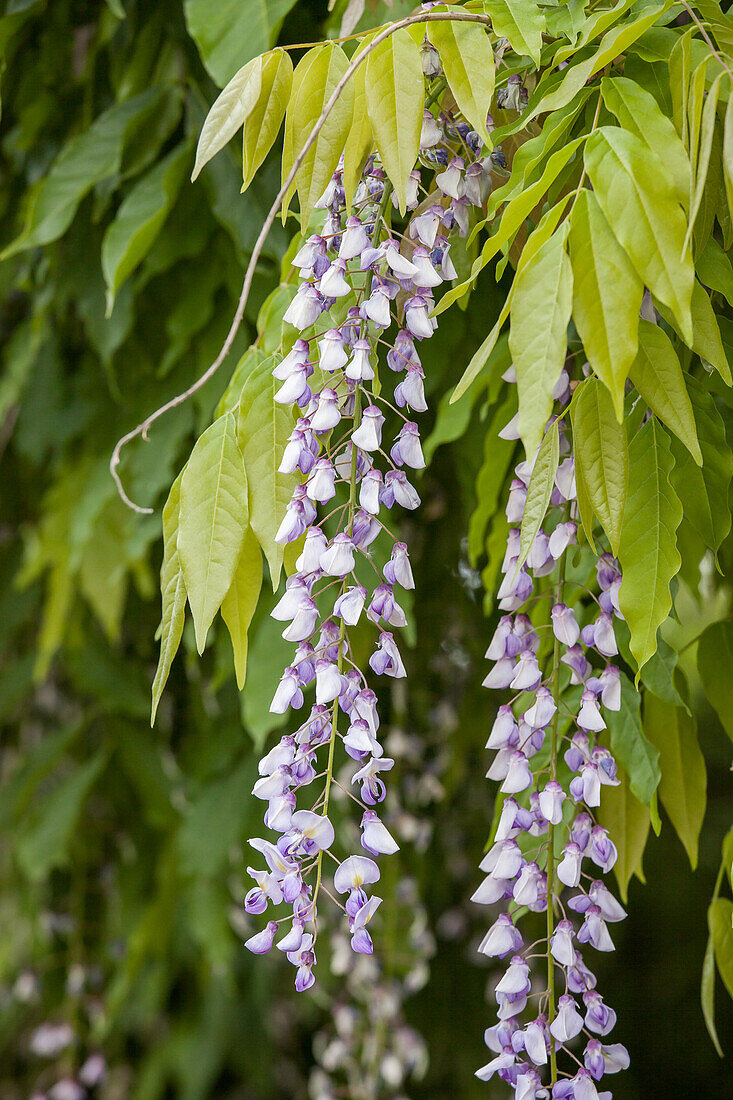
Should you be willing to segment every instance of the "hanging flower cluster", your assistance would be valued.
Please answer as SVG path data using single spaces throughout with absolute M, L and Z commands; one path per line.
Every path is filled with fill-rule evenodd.
M 551 1097 L 561 1100 L 609 1100 L 611 1093 L 597 1091 L 596 1083 L 605 1075 L 626 1068 L 629 1054 L 621 1044 L 607 1042 L 617 1017 L 596 988 L 598 981 L 583 956 L 587 947 L 606 952 L 615 948 L 609 927 L 626 913 L 599 876 L 612 869 L 618 855 L 606 829 L 595 820 L 603 786 L 618 784 L 615 761 L 604 743 L 604 711 L 620 709 L 620 670 L 611 662 L 617 653 L 613 617 L 620 617 L 618 598 L 621 579 L 617 562 L 607 553 L 598 558 L 594 618 L 581 628 L 573 605 L 565 599 L 574 585 L 566 579 L 566 556 L 577 535 L 574 465 L 564 419 L 558 420 L 561 455 L 547 518 L 520 569 L 520 529 L 533 463 L 524 460 L 517 465 L 506 510 L 510 528 L 498 604 L 504 612 L 485 656 L 494 663 L 484 683 L 489 688 L 514 692 L 512 702 L 500 706 L 486 746 L 496 752 L 487 775 L 499 783 L 503 801 L 493 844 L 480 865 L 486 876 L 471 900 L 486 905 L 505 902 L 505 908 L 483 938 L 479 951 L 509 963 L 495 988 L 498 1022 L 486 1031 L 485 1040 L 494 1056 L 476 1075 L 486 1081 L 496 1074 L 512 1086 L 517 1100 Z M 526 946 L 517 919 L 526 912 L 545 914 L 545 936 Z M 532 960 L 542 959 L 548 969 L 542 992 L 533 992 Z M 564 405 L 571 395 L 568 374 L 564 370 L 553 395 Z M 550 658 L 541 658 L 551 643 L 543 644 L 543 629 L 552 634 Z M 518 438 L 514 420 L 503 431 L 505 438 Z M 545 577 L 550 581 L 535 595 L 536 580 Z M 505 380 L 516 381 L 512 367 Z
M 283 319 L 301 334 L 273 372 L 280 385 L 275 400 L 297 407 L 298 418 L 284 453 L 281 471 L 301 474 L 276 538 L 283 545 L 303 539 L 301 554 L 273 616 L 284 623 L 283 637 L 298 647 L 276 690 L 271 711 L 300 710 L 311 687 L 316 698 L 305 720 L 262 759 L 253 793 L 267 804 L 264 821 L 280 837 L 249 842 L 265 858 L 267 870 L 249 869 L 256 885 L 246 896 L 245 909 L 255 915 L 280 902 L 291 907 L 290 926 L 276 944 L 297 969 L 295 984 L 299 992 L 313 984 L 319 893 L 325 892 L 344 909 L 354 952 L 371 955 L 373 946 L 368 927 L 382 899 L 366 891 L 381 878 L 376 856 L 394 853 L 398 847 L 376 810 L 385 797 L 384 777 L 395 764 L 380 744 L 377 696 L 353 660 L 348 631 L 366 618 L 379 632 L 368 665 L 377 677 L 402 678 L 406 671 L 392 630 L 407 623 L 398 592 L 415 587 L 407 547 L 390 533 L 382 518 L 395 504 L 412 511 L 421 503 L 411 478 L 424 466 L 418 426 L 410 417 L 427 409 L 419 346 L 437 327 L 431 315 L 436 287 L 457 275 L 450 257 L 450 236 L 468 232 L 470 207 L 484 201 L 489 185 L 490 162 L 477 159 L 481 139 L 465 124 L 425 111 L 420 158 L 436 170 L 434 191 L 421 202 L 421 176 L 417 168 L 410 177 L 406 206 L 412 213 L 406 235 L 392 233 L 386 220 L 392 191 L 377 157 L 369 157 L 348 217 L 341 169 L 337 170 L 318 206 L 326 212 L 322 229 L 304 242 L 292 261 L 299 272 L 299 287 Z M 361 809 L 361 852 L 337 858 L 334 829 L 328 815 L 337 741 L 356 763 L 349 792 Z M 392 402 L 384 397 L 377 380 L 379 344 L 387 347 L 386 365 L 397 377 Z M 254 953 L 267 953 L 276 942 L 280 921 L 272 920 L 246 943 Z M 322 778 L 325 783 L 308 808 L 297 808 L 297 793 Z M 380 572 L 372 545 L 382 533 L 393 543 Z M 391 444 L 384 440 L 385 409 L 402 423 Z M 323 879 L 333 863 L 332 893 Z M 361 572 L 373 580 L 368 589 Z

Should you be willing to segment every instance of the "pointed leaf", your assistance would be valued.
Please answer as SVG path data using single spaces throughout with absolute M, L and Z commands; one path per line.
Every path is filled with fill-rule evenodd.
M 705 762 L 698 742 L 695 718 L 682 708 L 663 701 L 650 692 L 644 692 L 644 732 L 658 750 L 661 774 L 659 797 L 675 829 L 687 852 L 693 871 L 697 865 L 699 836 L 705 814 L 707 778 Z
M 706 243 L 704 248 L 696 260 L 696 271 L 702 286 L 722 293 L 729 305 L 733 306 L 733 265 L 729 256 L 712 235 Z
M 483 0 L 483 6 L 486 13 L 491 19 L 493 29 L 497 37 L 504 37 L 508 39 L 514 51 L 520 56 L 529 55 L 538 68 L 540 64 L 540 54 L 542 43 L 542 34 L 546 27 L 545 13 L 531 0 Z
M 576 469 L 580 468 L 580 476 L 590 504 L 607 534 L 614 554 L 618 553 L 627 490 L 629 459 L 625 428 L 617 422 L 608 390 L 595 379 L 588 379 L 579 386 L 571 408 Z
M 685 248 L 688 245 L 700 206 L 707 177 L 713 138 L 716 116 L 716 111 L 721 81 L 724 74 L 721 73 L 715 80 L 708 91 L 702 113 L 702 117 L 699 150 L 695 169 L 694 184 L 690 205 L 689 222 L 685 240 Z
M 720 1043 L 715 1024 L 714 999 L 716 975 L 715 956 L 713 938 L 710 932 L 707 943 L 703 963 L 701 982 L 701 1005 L 706 1028 L 719 1057 L 724 1058 L 724 1053 Z
M 288 438 L 293 428 L 293 418 L 291 410 L 274 401 L 274 394 L 279 385 L 272 376 L 275 359 L 270 357 L 255 366 L 245 382 L 239 403 L 238 438 L 244 460 L 249 490 L 249 509 L 250 523 L 268 562 L 273 589 L 277 588 L 283 557 L 283 547 L 274 541 L 275 535 L 284 516 L 297 480 L 296 475 L 279 473 L 279 468 Z
M 515 571 L 517 574 L 524 564 L 545 517 L 554 485 L 559 461 L 559 433 L 558 424 L 555 420 L 542 440 L 531 476 L 521 525 L 520 552 Z
M 688 378 L 688 389 L 703 460 L 701 468 L 694 464 L 686 450 L 672 439 L 672 453 L 676 462 L 670 479 L 682 503 L 685 517 L 709 548 L 716 553 L 731 528 L 731 516 L 728 504 L 728 495 L 733 469 L 733 455 L 727 442 L 725 427 L 712 395 L 696 379 Z
M 730 996 L 733 997 L 733 902 L 727 898 L 717 897 L 708 910 L 708 925 L 712 936 L 717 967 L 724 984 Z
M 291 91 L 293 78 L 293 69 L 289 54 L 284 50 L 278 48 L 266 55 L 262 60 L 261 86 L 258 98 L 252 109 L 245 118 L 243 133 L 243 181 L 241 191 L 246 191 L 277 137 L 285 114 Z
M 176 200 L 189 163 L 190 143 L 183 142 L 136 183 L 126 196 L 105 233 L 102 244 L 102 267 L 107 288 L 107 317 L 111 313 L 117 291 L 149 251 Z
M 682 370 L 672 342 L 662 328 L 641 318 L 639 322 L 639 351 L 630 371 L 630 378 L 643 400 L 660 420 L 681 440 L 698 465 L 702 465 L 702 454 L 700 449 L 692 406 Z
M 159 95 L 152 89 L 111 108 L 99 116 L 87 131 L 70 139 L 53 162 L 50 170 L 33 192 L 28 208 L 24 230 L 19 237 L 4 250 L 0 257 L 4 259 L 24 249 L 50 243 L 58 239 L 70 225 L 83 198 L 95 185 L 117 173 L 120 168 L 125 143 L 131 130 L 147 117 L 147 112 L 159 102 Z
M 424 105 L 424 82 L 419 48 L 407 30 L 403 28 L 384 40 L 370 55 L 367 62 L 366 95 L 369 116 L 377 148 L 385 170 L 395 189 L 401 212 L 405 212 L 407 182 L 417 160 Z
M 637 352 L 637 332 L 639 312 L 643 294 L 643 284 L 627 255 L 616 239 L 593 192 L 582 190 L 573 207 L 568 243 L 573 272 L 573 317 L 592 368 L 610 392 L 617 416 L 622 418 L 626 376 Z
M 348 67 L 348 59 L 341 47 L 333 43 L 324 43 L 308 51 L 298 64 L 294 72 L 286 117 L 282 161 L 282 177 L 284 182 L 325 106 Z M 305 232 L 313 208 L 325 190 L 336 168 L 347 138 L 352 121 L 354 96 L 353 83 L 349 80 L 307 153 L 283 202 L 282 216 L 285 221 L 292 194 L 297 190 L 300 202 L 301 229 Z
M 566 222 L 539 250 L 527 265 L 517 272 L 513 292 L 509 344 L 516 371 L 519 396 L 519 431 L 528 456 L 533 457 L 552 409 L 552 392 L 563 368 L 567 347 L 567 328 L 570 318 L 572 299 L 572 270 L 565 248 L 568 227 Z
M 245 533 L 236 570 L 232 584 L 222 603 L 221 613 L 229 632 L 233 648 L 237 685 L 240 691 L 244 687 L 247 663 L 248 631 L 258 601 L 262 583 L 262 551 L 250 527 L 248 527 Z
M 650 810 L 636 798 L 630 789 L 628 776 L 623 768 L 619 768 L 620 785 L 616 787 L 607 786 L 603 788 L 601 802 L 598 812 L 599 823 L 606 827 L 613 838 L 618 854 L 614 869 L 622 900 L 626 903 L 628 896 L 628 885 L 634 873 L 643 880 L 642 861 L 650 826 Z
M 685 208 L 689 202 L 691 168 L 687 152 L 672 122 L 660 109 L 654 97 L 633 80 L 623 77 L 604 77 L 600 83 L 605 105 L 616 117 L 622 126 L 634 134 L 663 162 L 672 179 L 677 201 Z
M 676 544 L 676 532 L 682 518 L 682 506 L 670 482 L 674 463 L 667 435 L 653 418 L 646 422 L 629 443 L 629 483 L 621 533 L 619 556 L 623 577 L 619 597 L 621 610 L 625 617 L 631 634 L 630 647 L 638 666 L 643 666 L 656 650 L 657 630 L 669 613 L 671 606 L 670 583 L 679 570 L 681 561 Z
M 430 28 L 430 40 L 439 53 L 445 75 L 459 109 L 475 131 L 479 133 L 487 145 L 491 144 L 486 124 L 494 89 L 495 71 L 493 50 L 485 28 L 477 24 L 447 21 L 434 23 Z
M 237 441 L 236 419 L 230 412 L 214 422 L 197 441 L 181 478 L 178 551 L 195 628 L 197 649 L 203 652 L 209 627 L 232 583 L 248 519 L 247 486 L 241 454 Z
M 683 249 L 686 227 L 683 211 L 676 199 L 672 180 L 662 161 L 633 134 L 615 127 L 601 127 L 589 138 L 585 148 L 585 164 L 599 202 L 609 224 L 643 280 L 655 296 L 667 305 L 675 315 L 686 339 L 692 340 L 691 300 L 694 278 L 691 254 Z
M 255 57 L 240 69 L 232 78 L 217 98 L 210 109 L 203 124 L 197 145 L 195 161 L 191 179 L 195 180 L 206 163 L 222 149 L 243 124 L 253 110 L 260 96 L 262 85 L 263 57 Z
M 367 63 L 363 62 L 356 70 L 352 79 L 354 91 L 353 119 L 345 145 L 343 179 L 347 208 L 350 212 L 356 189 L 361 178 L 363 167 L 374 146 L 373 134 L 367 106 L 366 78 L 367 74 Z M 372 36 L 367 36 L 354 57 L 363 51 Z
M 621 678 L 621 703 L 619 711 L 607 711 L 605 715 L 610 733 L 610 749 L 627 773 L 631 791 L 645 805 L 649 805 L 660 781 L 659 751 L 645 735 L 640 718 L 641 695 L 623 672 Z
M 219 87 L 224 87 L 242 64 L 262 53 L 274 44 L 285 16 L 294 5 L 295 0 L 215 0 L 184 0 L 183 6 L 187 29 L 197 46 L 206 69 Z
M 160 638 L 160 656 L 152 687 L 151 727 L 154 723 L 158 707 L 173 661 L 181 640 L 185 618 L 186 590 L 177 547 L 179 527 L 181 472 L 173 483 L 162 514 L 163 536 L 163 559 L 160 576 L 160 583 L 162 602 L 162 616 L 159 630 Z

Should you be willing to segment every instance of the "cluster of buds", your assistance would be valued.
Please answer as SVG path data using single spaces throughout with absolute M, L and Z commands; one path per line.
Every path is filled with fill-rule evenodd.
M 551 1097 L 561 1100 L 609 1100 L 611 1093 L 596 1090 L 601 1077 L 627 1067 L 629 1057 L 623 1045 L 606 1042 L 617 1017 L 603 1000 L 581 949 L 614 950 L 609 925 L 624 918 L 625 911 L 599 876 L 612 870 L 617 854 L 612 839 L 595 817 L 604 785 L 618 785 L 615 760 L 603 740 L 606 725 L 603 713 L 621 708 L 621 672 L 611 661 L 617 653 L 613 617 L 621 617 L 617 598 L 621 579 L 616 561 L 607 553 L 599 557 L 591 621 L 580 627 L 588 606 L 564 602 L 572 584 L 566 580 L 565 556 L 577 537 L 574 465 L 564 419 L 558 420 L 561 456 L 547 518 L 520 569 L 520 526 L 533 464 L 524 460 L 516 467 L 506 511 L 510 526 L 499 601 L 504 612 L 485 655 L 494 663 L 484 686 L 514 693 L 512 700 L 499 707 L 486 747 L 496 752 L 487 775 L 499 783 L 503 801 L 492 846 L 480 865 L 486 876 L 471 899 L 485 906 L 503 902 L 504 908 L 483 939 L 479 951 L 509 963 L 495 987 L 498 1022 L 484 1033 L 493 1057 L 476 1075 L 484 1081 L 496 1075 L 511 1085 L 517 1100 Z M 525 912 L 545 914 L 545 936 L 526 947 L 517 920 Z M 541 992 L 533 993 L 531 962 L 539 957 L 546 961 L 547 979 Z M 564 406 L 571 394 L 567 373 L 563 371 L 554 395 Z M 514 420 L 501 433 L 507 438 L 518 437 Z M 516 381 L 512 367 L 504 379 Z
M 313 985 L 319 893 L 326 893 L 346 914 L 352 951 L 367 955 L 374 950 L 368 927 L 382 899 L 366 891 L 381 878 L 376 857 L 396 852 L 398 846 L 375 809 L 385 798 L 384 776 L 395 764 L 380 744 L 377 696 L 353 658 L 349 631 L 366 620 L 379 632 L 368 665 L 376 677 L 402 678 L 406 671 L 392 630 L 407 623 L 398 592 L 415 587 L 407 547 L 390 532 L 383 519 L 395 504 L 412 511 L 421 503 L 412 479 L 424 465 L 418 425 L 409 416 L 426 411 L 423 368 L 418 348 L 437 328 L 432 315 L 435 289 L 457 275 L 450 257 L 450 237 L 468 232 L 468 208 L 482 203 L 489 185 L 490 163 L 477 159 L 478 138 L 466 124 L 426 111 L 421 158 L 436 169 L 434 188 L 424 193 L 419 169 L 411 174 L 406 202 L 410 215 L 406 234 L 393 233 L 388 223 L 391 188 L 376 156 L 369 157 L 349 215 L 340 167 L 318 205 L 324 213 L 323 227 L 304 241 L 293 260 L 300 283 L 283 319 L 300 334 L 273 372 L 280 385 L 274 400 L 296 407 L 297 419 L 282 459 L 281 471 L 301 474 L 276 537 L 282 545 L 302 541 L 295 571 L 272 615 L 284 623 L 283 637 L 297 646 L 292 662 L 284 671 L 270 708 L 275 713 L 301 710 L 311 688 L 316 696 L 304 721 L 261 759 L 254 795 L 266 802 L 265 825 L 280 836 L 249 842 L 265 858 L 267 870 L 249 869 L 256 884 L 245 897 L 246 912 L 260 915 L 271 905 L 286 904 L 292 911 L 246 941 L 251 952 L 266 953 L 275 945 L 282 920 L 291 925 L 276 945 L 296 968 L 296 990 Z M 354 763 L 348 793 L 361 809 L 361 853 L 336 857 L 335 831 L 328 814 L 334 778 L 335 749 L 338 741 Z M 397 377 L 390 402 L 378 383 L 380 345 L 387 348 L 384 360 Z M 297 808 L 298 792 L 323 778 L 324 783 L 308 808 Z M 401 425 L 390 445 L 382 436 L 387 417 Z M 389 555 L 381 547 L 391 539 Z

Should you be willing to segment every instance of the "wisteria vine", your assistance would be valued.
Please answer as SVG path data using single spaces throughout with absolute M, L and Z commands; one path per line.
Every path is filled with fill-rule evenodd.
M 376 155 L 368 159 L 348 217 L 340 167 L 318 205 L 326 214 L 321 230 L 307 238 L 292 261 L 299 274 L 299 287 L 283 318 L 301 334 L 274 370 L 278 403 L 295 406 L 299 415 L 284 454 L 281 471 L 301 474 L 276 539 L 283 545 L 303 540 L 296 567 L 272 616 L 287 624 L 282 637 L 298 645 L 292 663 L 285 669 L 270 709 L 279 714 L 304 707 L 306 689 L 315 686 L 315 702 L 307 719 L 262 759 L 253 794 L 267 802 L 264 825 L 280 834 L 277 842 L 256 838 L 249 843 L 266 858 L 267 871 L 248 869 L 256 884 L 244 901 L 248 913 L 262 914 L 270 903 L 291 905 L 293 914 L 273 921 L 246 942 L 252 953 L 266 953 L 274 946 L 281 921 L 291 925 L 276 945 L 297 969 L 295 983 L 299 992 L 313 985 L 320 894 L 325 893 L 346 913 L 353 952 L 370 955 L 374 947 L 368 927 L 382 900 L 366 890 L 381 879 L 376 857 L 399 850 L 375 808 L 385 799 L 384 776 L 395 764 L 380 744 L 377 696 L 353 659 L 349 633 L 364 617 L 380 631 L 368 665 L 377 677 L 403 678 L 406 670 L 391 628 L 406 626 L 406 617 L 394 590 L 414 588 L 408 549 L 379 518 L 395 504 L 413 511 L 421 501 L 408 475 L 425 467 L 418 425 L 403 413 L 425 413 L 424 374 L 418 348 L 438 327 L 432 314 L 435 288 L 457 276 L 450 256 L 451 238 L 468 234 L 471 207 L 481 207 L 490 189 L 491 160 L 479 158 L 481 139 L 466 123 L 429 109 L 438 95 L 433 91 L 425 110 L 420 145 L 422 165 L 435 171 L 433 190 L 425 191 L 418 166 L 411 174 L 406 205 L 411 214 L 406 234 L 391 230 L 392 189 Z M 338 741 L 356 764 L 348 793 L 361 811 L 361 853 L 339 859 L 333 850 L 337 838 L 329 816 Z M 399 377 L 390 402 L 381 391 L 378 348 L 386 346 L 385 365 Z M 323 789 L 308 809 L 297 809 L 297 791 L 323 778 Z M 428 43 L 422 54 L 427 78 L 440 82 L 438 54 Z M 402 422 L 388 452 L 382 438 L 385 421 L 391 414 Z M 393 543 L 380 571 L 373 544 L 383 535 Z M 354 300 L 340 320 L 338 304 Z M 342 489 L 347 500 L 332 504 Z M 331 509 L 319 519 L 318 505 Z M 394 339 L 385 339 L 394 322 Z
M 548 514 L 524 561 L 520 554 L 521 526 L 534 462 L 522 461 L 516 466 L 506 511 L 510 527 L 498 598 L 502 616 L 485 656 L 494 663 L 483 684 L 490 689 L 514 692 L 511 702 L 500 705 L 486 746 L 496 753 L 486 776 L 500 783 L 503 798 L 492 844 L 480 866 L 486 876 L 471 899 L 486 906 L 504 901 L 507 905 L 481 941 L 480 952 L 510 962 L 494 988 L 498 1022 L 486 1030 L 485 1042 L 495 1056 L 476 1073 L 483 1081 L 497 1075 L 513 1087 L 517 1100 L 551 1096 L 560 1100 L 609 1100 L 611 1092 L 598 1093 L 596 1081 L 629 1065 L 624 1045 L 605 1042 L 617 1019 L 598 991 L 596 977 L 583 958 L 581 946 L 605 952 L 615 948 L 607 925 L 624 919 L 625 911 L 598 875 L 611 871 L 618 856 L 611 837 L 595 817 L 604 785 L 617 785 L 615 759 L 602 740 L 606 725 L 602 711 L 620 709 L 620 670 L 611 662 L 618 652 L 613 617 L 622 618 L 617 599 L 622 577 L 616 560 L 606 552 L 597 559 L 597 594 L 567 579 L 568 553 L 577 540 L 577 508 L 574 464 L 566 417 L 556 418 L 562 458 L 557 470 Z M 517 922 L 526 913 L 546 913 L 544 936 L 527 946 Z M 596 606 L 595 618 L 581 628 L 571 598 L 573 588 L 581 596 L 590 594 Z M 555 399 L 566 408 L 573 388 L 565 369 L 554 390 Z M 532 978 L 532 961 L 546 960 L 546 976 L 538 992 Z M 542 630 L 552 632 L 552 646 L 542 667 Z M 505 438 L 519 438 L 514 420 L 503 431 Z M 535 580 L 545 577 L 550 583 L 535 595 Z M 504 380 L 517 381 L 511 367 Z M 562 992 L 556 997 L 559 972 Z

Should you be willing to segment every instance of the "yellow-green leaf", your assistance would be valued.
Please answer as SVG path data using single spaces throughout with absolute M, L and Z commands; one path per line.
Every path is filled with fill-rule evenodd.
M 203 652 L 209 627 L 232 583 L 248 519 L 247 488 L 241 452 L 237 440 L 236 418 L 228 412 L 214 422 L 197 441 L 181 478 L 178 553 L 193 617 L 198 651 Z
M 274 540 L 297 481 L 296 475 L 278 472 L 288 438 L 293 428 L 293 418 L 291 410 L 274 401 L 274 393 L 279 384 L 271 377 L 275 359 L 269 356 L 253 368 L 244 385 L 239 403 L 238 436 L 248 481 L 250 523 L 268 562 L 273 589 L 277 588 L 283 559 L 283 547 Z
M 356 189 L 361 178 L 363 167 L 373 147 L 373 134 L 367 106 L 366 80 L 367 72 L 367 63 L 363 61 L 355 71 L 352 79 L 354 94 L 353 116 L 350 130 L 345 144 L 343 178 L 347 209 L 350 211 Z M 355 55 L 361 53 L 373 36 L 368 36 Z
M 483 0 L 484 9 L 491 19 L 493 28 L 497 37 L 506 37 L 514 50 L 519 56 L 528 55 L 539 68 L 542 42 L 542 34 L 546 27 L 545 14 L 533 0 Z
M 418 155 L 424 103 L 424 82 L 419 47 L 404 27 L 387 38 L 368 57 L 366 78 L 366 98 L 370 120 L 377 148 L 385 170 L 395 190 L 403 215 L 406 208 L 406 189 L 410 173 L 413 169 Z
M 328 41 L 308 51 L 298 64 L 293 75 L 291 92 L 286 115 L 282 161 L 282 177 L 283 183 L 293 167 L 322 111 L 348 67 L 348 59 L 340 46 Z M 291 197 L 297 188 L 300 201 L 301 228 L 305 231 L 313 208 L 325 190 L 336 168 L 351 126 L 354 96 L 353 83 L 349 80 L 306 155 L 283 202 L 282 217 L 285 222 Z
M 519 431 L 528 456 L 533 457 L 552 409 L 552 392 L 563 367 L 567 345 L 567 327 L 570 319 L 572 299 L 572 268 L 565 249 L 568 226 L 565 222 L 517 274 L 513 289 L 509 343 L 516 372 L 519 398 Z
M 177 547 L 179 527 L 181 472 L 172 486 L 162 514 L 163 536 L 163 558 L 160 575 L 160 583 L 162 602 L 162 615 L 159 629 L 160 641 L 160 656 L 152 687 L 151 727 L 154 723 L 159 702 L 181 639 L 185 620 L 186 590 Z
M 598 810 L 598 821 L 608 830 L 614 841 L 618 854 L 614 869 L 622 899 L 626 903 L 628 896 L 628 885 L 633 874 L 643 881 L 642 861 L 650 826 L 650 809 L 641 803 L 630 790 L 628 777 L 625 771 L 619 767 L 618 776 L 620 783 L 617 787 L 607 786 L 603 788 L 601 804 Z
M 573 273 L 573 317 L 589 361 L 595 373 L 609 390 L 617 417 L 622 418 L 626 377 L 637 353 L 639 311 L 643 294 L 643 284 L 625 251 L 619 244 L 593 192 L 584 189 L 578 196 L 572 212 L 568 244 Z
M 559 461 L 559 433 L 558 424 L 555 420 L 542 440 L 530 479 L 521 526 L 520 555 L 514 572 L 518 573 L 526 560 L 546 514 L 553 489 Z
M 707 780 L 705 761 L 698 742 L 695 718 L 683 708 L 664 701 L 650 692 L 644 692 L 644 733 L 658 749 L 661 774 L 659 797 L 675 829 L 687 852 L 693 870 L 697 867 L 699 837 L 705 813 Z
M 221 613 L 229 632 L 233 647 L 235 670 L 238 688 L 242 691 L 246 677 L 248 638 L 248 630 L 257 605 L 262 583 L 262 551 L 250 527 L 246 528 L 233 581 L 221 605 Z
M 252 59 L 235 74 L 214 102 L 207 115 L 201 130 L 197 146 L 194 168 L 190 179 L 195 180 L 206 163 L 220 151 L 245 122 L 257 103 L 262 89 L 263 56 Z
M 623 578 L 619 596 L 620 606 L 630 629 L 630 649 L 640 669 L 656 650 L 657 630 L 669 613 L 671 606 L 670 583 L 679 570 L 681 560 L 676 543 L 676 532 L 682 518 L 682 506 L 669 480 L 674 464 L 667 435 L 655 419 L 651 418 L 632 438 L 629 445 L 629 484 L 622 525 L 619 555 Z
M 687 152 L 672 122 L 661 110 L 653 96 L 634 81 L 624 77 L 604 77 L 600 83 L 605 105 L 613 113 L 624 128 L 632 132 L 652 151 L 660 158 L 669 172 L 673 182 L 677 201 L 685 208 L 689 205 L 691 168 Z
M 721 977 L 729 995 L 733 998 L 733 902 L 727 898 L 718 897 L 713 901 L 708 912 L 708 922 L 713 941 L 716 963 Z
M 447 21 L 434 23 L 430 28 L 430 40 L 439 52 L 444 72 L 452 93 L 462 114 L 489 146 L 490 140 L 486 124 L 494 89 L 495 76 L 494 55 L 486 30 L 479 24 Z
M 697 666 L 706 696 L 709 702 L 716 712 L 724 729 L 733 742 L 733 678 L 730 673 L 733 666 L 733 621 L 720 621 L 712 624 L 706 628 L 700 638 L 697 650 Z
M 576 473 L 578 469 L 591 506 L 608 537 L 613 553 L 618 553 L 627 490 L 629 461 L 625 427 L 618 423 L 608 390 L 595 379 L 590 378 L 579 385 L 571 407 Z
M 262 61 L 261 85 L 259 95 L 251 111 L 244 120 L 243 139 L 243 176 L 242 193 L 248 188 L 256 172 L 266 157 L 276 138 L 285 114 L 290 95 L 293 78 L 293 69 L 289 54 L 285 50 L 277 49 L 265 55 Z
M 692 406 L 682 370 L 672 342 L 662 328 L 641 318 L 639 325 L 639 350 L 630 372 L 631 380 L 644 401 L 655 414 L 681 441 L 687 448 L 697 464 L 703 465 Z
M 585 164 L 600 205 L 619 242 L 626 251 L 640 276 L 656 297 L 669 306 L 676 317 L 686 340 L 692 340 L 691 302 L 694 280 L 691 252 L 684 249 L 686 226 L 684 214 L 676 198 L 671 177 L 660 159 L 633 134 L 616 127 L 601 127 L 589 139 L 585 148 Z

